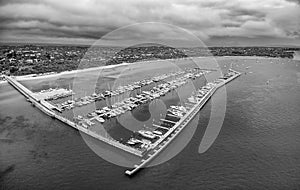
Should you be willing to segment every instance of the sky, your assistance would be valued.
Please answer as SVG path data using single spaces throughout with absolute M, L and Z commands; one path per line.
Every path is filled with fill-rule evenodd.
M 91 44 L 100 40 L 102 44 L 115 44 L 143 42 L 158 42 L 168 40 L 180 45 L 192 43 L 197 38 L 203 45 L 212 46 L 300 46 L 300 0 L 29 0 L 28 0 L 0 0 L 0 42 L 34 43 Z

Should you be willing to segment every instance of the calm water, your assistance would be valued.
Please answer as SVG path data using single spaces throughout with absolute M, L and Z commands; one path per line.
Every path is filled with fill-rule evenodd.
M 248 73 L 227 85 L 227 111 L 222 129 L 217 139 L 209 150 L 202 154 L 198 154 L 198 148 L 210 116 L 210 102 L 206 105 L 200 114 L 198 127 L 192 139 L 182 152 L 164 164 L 145 169 L 132 178 L 124 175 L 125 168 L 114 165 L 97 156 L 85 143 L 78 131 L 74 130 L 59 122 L 48 117 L 32 106 L 15 90 L 7 84 L 0 84 L 0 189 L 7 189 L 157 189 L 300 189 L 300 98 L 300 62 L 283 59 L 259 59 L 220 58 L 219 62 L 221 65 L 235 62 L 234 68 Z

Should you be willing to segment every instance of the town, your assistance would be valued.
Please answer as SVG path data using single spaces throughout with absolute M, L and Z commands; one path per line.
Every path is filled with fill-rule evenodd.
M 300 48 L 267 47 L 220 47 L 198 48 L 175 48 L 164 46 L 151 44 L 149 45 L 124 48 L 118 47 L 93 47 L 85 46 L 39 45 L 4 45 L 0 46 L 0 68 L 1 74 L 18 76 L 32 74 L 41 74 L 54 72 L 56 73 L 78 69 L 79 64 L 85 68 L 124 63 L 130 63 L 139 61 L 165 59 L 174 59 L 190 57 L 213 56 L 257 56 L 270 57 L 293 58 L 294 52 L 300 50 Z

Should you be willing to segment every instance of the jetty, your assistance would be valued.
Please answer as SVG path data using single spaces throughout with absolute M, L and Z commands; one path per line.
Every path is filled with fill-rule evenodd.
M 234 74 L 230 77 L 224 77 L 222 81 L 220 81 L 213 86 L 202 98 L 202 99 L 195 104 L 194 105 L 170 130 L 165 134 L 164 133 L 164 137 L 159 140 L 153 145 L 153 149 L 148 153 L 147 158 L 145 158 L 139 163 L 134 165 L 133 169 L 124 171 L 126 172 L 124 173 L 129 176 L 133 175 L 148 164 L 150 162 L 162 151 L 169 145 L 172 141 L 188 124 L 195 116 L 206 103 L 210 98 L 216 91 L 219 88 L 223 86 L 241 75 L 242 74 L 238 72 L 231 69 L 229 70 Z
M 53 98 L 69 96 L 73 94 L 72 90 L 56 90 L 63 94 L 57 94 L 54 92 L 50 95 L 39 93 L 34 93 L 24 86 L 13 77 L 5 76 L 6 80 L 17 90 L 26 97 L 26 99 L 43 112 L 48 115 L 80 131 L 97 139 L 121 150 L 125 151 L 141 158 L 140 162 L 133 165 L 133 168 L 125 171 L 125 174 L 131 176 L 144 167 L 150 162 L 171 143 L 174 138 L 184 129 L 206 103 L 216 90 L 241 75 L 239 72 L 230 69 L 228 74 L 211 83 L 207 84 L 193 94 L 188 100 L 187 106 L 171 106 L 172 108 L 168 109 L 167 117 L 159 119 L 159 124 L 152 124 L 153 131 L 143 130 L 138 131 L 141 137 L 152 140 L 142 140 L 133 138 L 126 143 L 116 140 L 111 137 L 100 135 L 88 128 L 97 121 L 102 122 L 108 121 L 112 117 L 116 117 L 139 106 L 162 96 L 187 83 L 188 80 L 191 80 L 213 71 L 209 70 L 202 71 L 199 69 L 190 69 L 185 72 L 176 72 L 169 74 L 160 75 L 147 80 L 140 81 L 127 86 L 118 88 L 118 91 L 106 91 L 100 94 L 95 94 L 83 97 L 76 101 L 72 99 L 60 104 L 55 105 L 47 101 Z M 88 119 L 81 116 L 77 116 L 72 120 L 63 117 L 60 113 L 67 109 L 71 109 L 75 106 L 83 106 L 98 100 L 105 100 L 110 97 L 135 89 L 140 89 L 140 87 L 175 76 L 179 78 L 157 85 L 150 91 L 145 91 L 135 96 L 114 104 L 109 107 L 105 107 L 87 114 Z M 140 147 L 134 146 L 137 143 L 141 143 Z
M 12 77 L 6 75 L 6 79 L 8 82 L 10 84 L 17 90 L 26 97 L 28 101 L 29 101 L 43 112 L 48 115 L 80 131 L 95 138 L 113 146 L 133 154 L 137 156 L 142 157 L 144 152 L 125 145 L 116 140 L 105 137 L 98 134 L 88 129 L 83 126 L 73 122 L 55 113 L 52 109 L 52 105 L 48 103 L 44 100 L 43 99 L 39 99 L 35 96 L 33 92 L 28 89 Z

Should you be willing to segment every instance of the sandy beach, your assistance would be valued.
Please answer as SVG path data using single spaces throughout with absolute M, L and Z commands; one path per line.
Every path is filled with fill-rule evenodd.
M 126 66 L 132 63 L 121 63 L 123 64 L 114 65 L 110 65 L 97 67 L 93 67 L 79 70 L 65 71 L 63 72 L 45 75 L 35 76 L 31 74 L 32 75 L 17 76 L 16 79 L 20 81 L 30 80 L 37 79 L 43 79 L 48 78 L 59 77 L 63 75 L 72 75 L 78 73 L 88 72 L 93 71 L 106 69 L 110 69 L 119 67 Z

